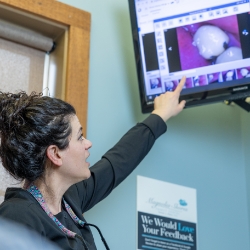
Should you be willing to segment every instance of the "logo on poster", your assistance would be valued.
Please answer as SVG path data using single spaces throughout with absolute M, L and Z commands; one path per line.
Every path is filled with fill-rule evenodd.
M 153 198 L 149 198 L 148 202 L 151 206 L 152 208 L 161 209 L 163 208 L 168 209 L 175 209 L 180 211 L 184 211 L 187 212 L 188 210 L 188 204 L 185 200 L 181 199 L 177 202 L 172 205 L 167 202 L 168 201 L 164 202 L 161 202 L 157 201 Z
M 181 199 L 180 198 L 179 203 L 181 206 L 187 206 L 188 205 L 186 201 Z

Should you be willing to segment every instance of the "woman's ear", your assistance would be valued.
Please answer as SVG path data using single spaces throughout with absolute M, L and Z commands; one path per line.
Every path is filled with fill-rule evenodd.
M 46 153 L 47 156 L 49 160 L 50 159 L 52 163 L 58 166 L 61 166 L 62 164 L 62 159 L 61 157 L 59 148 L 55 145 L 51 145 L 47 148 Z

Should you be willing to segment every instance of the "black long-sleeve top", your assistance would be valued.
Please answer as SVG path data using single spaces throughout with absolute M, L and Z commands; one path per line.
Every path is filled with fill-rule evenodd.
M 156 139 L 166 131 L 166 125 L 162 119 L 157 115 L 151 114 L 149 117 L 129 130 L 119 141 L 116 145 L 112 148 L 94 165 L 90 168 L 91 172 L 90 178 L 74 185 L 69 188 L 64 195 L 64 198 L 78 217 L 84 221 L 83 213 L 87 211 L 110 194 L 112 190 L 120 184 L 136 167 L 147 154 L 153 145 Z M 0 216 L 10 219 L 25 225 L 33 229 L 43 236 L 51 240 L 57 244 L 63 249 L 68 250 L 73 250 L 84 249 L 81 241 L 77 238 L 73 239 L 67 237 L 58 227 L 51 218 L 49 218 L 40 205 L 29 192 L 20 188 L 8 188 L 6 191 L 5 200 L 0 206 Z M 81 227 L 73 222 L 64 208 L 59 214 L 55 215 L 63 225 L 70 230 L 75 232 L 83 237 L 87 245 L 89 250 L 96 250 L 96 248 L 92 234 L 88 226 Z

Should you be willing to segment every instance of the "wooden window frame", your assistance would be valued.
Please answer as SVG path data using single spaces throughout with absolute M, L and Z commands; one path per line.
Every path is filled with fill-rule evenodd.
M 67 27 L 67 37 L 66 50 L 64 50 L 66 60 L 65 61 L 65 69 L 64 100 L 72 104 L 75 108 L 77 112 L 77 115 L 82 125 L 84 134 L 86 135 L 87 129 L 87 116 L 88 94 L 89 63 L 90 37 L 90 27 L 91 17 L 90 13 L 59 2 L 54 0 L 27 0 L 23 1 L 17 0 L 0 0 L 1 5 L 26 14 L 28 15 L 32 15 L 47 21 L 57 23 Z

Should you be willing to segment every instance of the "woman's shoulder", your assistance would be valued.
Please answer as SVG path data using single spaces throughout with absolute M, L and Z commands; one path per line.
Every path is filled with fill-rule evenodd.
M 42 221 L 43 222 L 49 218 L 44 212 L 38 202 L 34 199 L 32 195 L 25 190 L 20 188 L 8 188 L 6 191 L 5 198 L 3 202 L 0 206 L 0 217 L 22 224 L 34 229 L 39 232 L 43 232 L 44 230 Z
M 7 188 L 5 195 L 4 201 L 1 203 L 0 208 L 0 216 L 7 214 L 11 216 L 11 215 L 17 213 L 20 217 L 20 215 L 24 215 L 27 210 L 32 207 L 37 205 L 37 203 L 31 195 L 25 190 L 21 188 Z M 29 209 L 30 211 L 32 213 L 32 209 Z

